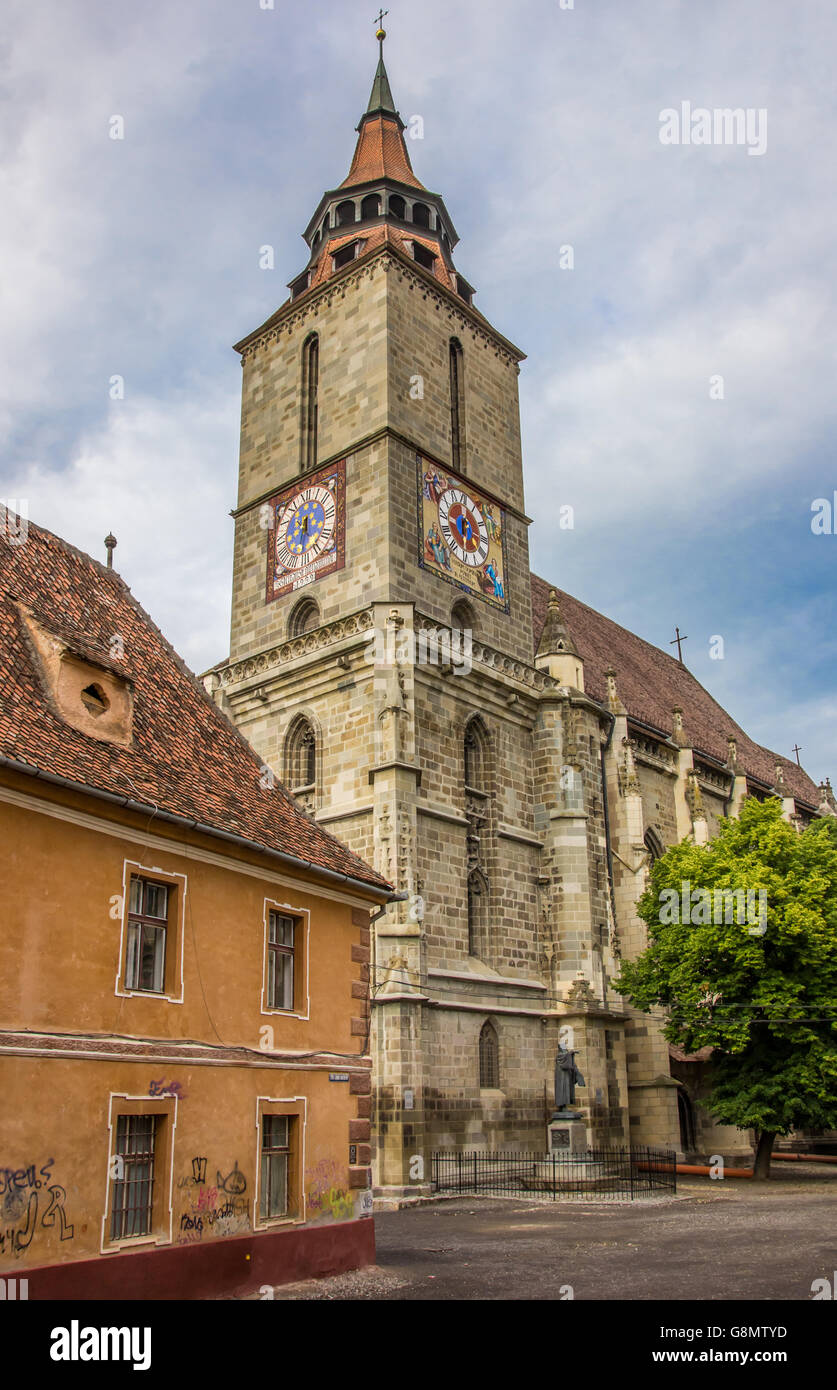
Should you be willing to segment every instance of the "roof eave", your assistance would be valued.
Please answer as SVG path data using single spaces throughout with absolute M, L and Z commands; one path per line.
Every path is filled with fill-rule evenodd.
M 383 881 L 365 880 L 268 846 L 231 831 L 186 817 L 149 803 L 143 803 L 130 797 L 110 792 L 105 789 L 54 774 L 30 764 L 24 763 L 0 753 L 0 766 L 58 787 L 102 800 L 126 810 L 160 819 L 196 833 L 204 834 L 275 859 L 298 872 L 305 872 L 332 883 L 340 882 L 383 902 L 402 901 L 409 895 L 399 893 Z

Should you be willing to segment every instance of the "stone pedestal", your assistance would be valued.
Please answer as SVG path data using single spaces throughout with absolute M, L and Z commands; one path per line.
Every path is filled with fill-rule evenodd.
M 585 1152 L 587 1148 L 587 1131 L 583 1116 L 578 1112 L 567 1110 L 554 1112 L 547 1128 L 547 1152 L 549 1156 L 555 1154 L 560 1157 L 574 1157 Z

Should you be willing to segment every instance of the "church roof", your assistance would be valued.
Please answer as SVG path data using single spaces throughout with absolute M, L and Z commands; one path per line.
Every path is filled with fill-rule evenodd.
M 0 528 L 0 755 L 26 771 L 59 778 L 144 805 L 239 838 L 373 888 L 376 898 L 385 896 L 389 886 L 374 870 L 309 817 L 278 782 L 273 789 L 262 788 L 262 761 L 189 671 L 117 574 L 30 521 L 25 543 L 14 545 Z M 127 747 L 81 732 L 61 717 L 31 637 L 32 620 L 72 653 L 129 683 L 133 702 L 132 740 Z
M 736 739 L 737 769 L 771 789 L 776 781 L 776 765 L 782 766 L 785 793 L 816 809 L 822 798 L 812 779 L 792 760 L 778 755 L 752 741 L 683 664 L 674 658 L 563 591 L 556 589 L 562 618 L 584 662 L 585 692 L 603 703 L 607 696 L 606 670 L 615 670 L 618 693 L 631 718 L 669 737 L 673 727 L 672 709 L 681 707 L 684 731 L 690 747 L 724 765 L 728 758 L 728 735 Z M 547 617 L 550 590 L 554 587 L 533 573 L 531 580 L 534 637 L 536 651 Z

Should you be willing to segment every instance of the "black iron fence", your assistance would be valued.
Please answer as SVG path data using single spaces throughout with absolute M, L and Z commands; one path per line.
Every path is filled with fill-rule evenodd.
M 632 1200 L 676 1191 L 676 1156 L 674 1152 L 642 1147 L 626 1148 L 594 1148 L 574 1154 L 443 1150 L 432 1153 L 431 1181 L 434 1192 L 523 1197 L 554 1200 L 561 1199 Z

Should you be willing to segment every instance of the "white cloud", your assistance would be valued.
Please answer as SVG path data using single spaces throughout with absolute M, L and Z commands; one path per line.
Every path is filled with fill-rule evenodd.
M 9 480 L 8 495 L 28 498 L 30 519 L 105 563 L 104 538 L 111 530 L 118 540 L 113 563 L 136 597 L 188 665 L 199 671 L 225 656 L 228 650 L 233 525 L 228 513 L 234 502 L 237 402 L 232 393 L 222 396 L 197 385 L 191 398 L 165 403 L 149 400 L 114 402 L 106 424 L 83 438 L 64 472 L 59 477 L 34 463 Z

